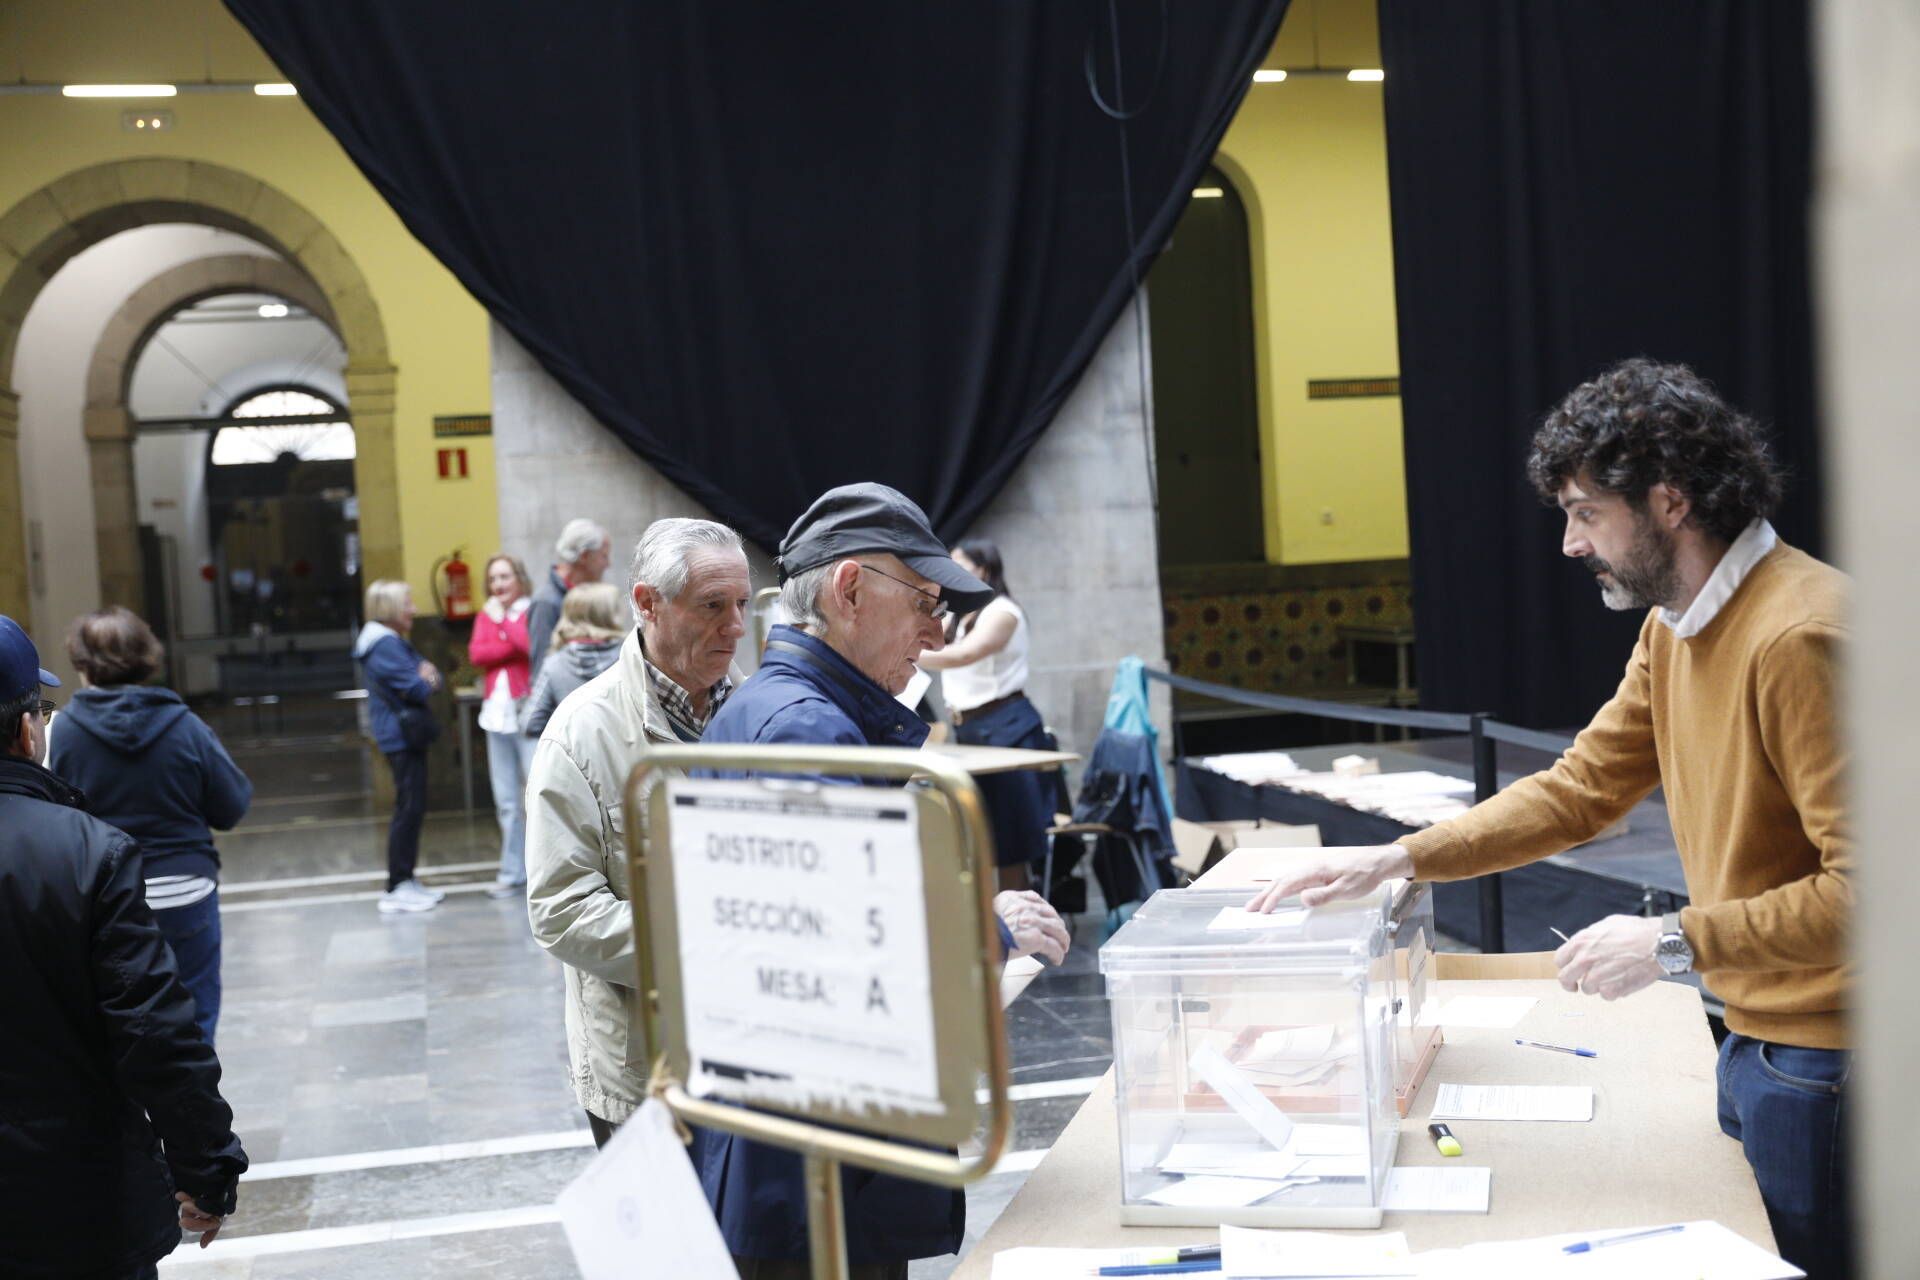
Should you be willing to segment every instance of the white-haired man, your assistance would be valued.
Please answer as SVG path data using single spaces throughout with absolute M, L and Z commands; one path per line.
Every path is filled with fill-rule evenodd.
M 745 631 L 751 579 L 741 540 L 730 528 L 705 520 L 671 518 L 653 522 L 638 541 L 632 562 L 630 596 L 639 627 L 625 640 L 615 665 L 567 697 L 550 719 L 535 750 L 526 797 L 529 918 L 536 941 L 566 965 L 566 1017 L 572 1080 L 597 1142 L 603 1144 L 644 1098 L 648 1063 L 629 1059 L 630 1042 L 639 1052 L 632 917 L 624 840 L 623 787 L 647 743 L 695 742 L 735 686 L 734 652 Z
M 606 529 L 591 519 L 575 518 L 564 527 L 555 545 L 555 559 L 545 580 L 534 593 L 527 617 L 529 642 L 529 679 L 536 677 L 554 628 L 560 618 L 565 595 L 572 587 L 601 581 L 611 561 L 611 539 Z

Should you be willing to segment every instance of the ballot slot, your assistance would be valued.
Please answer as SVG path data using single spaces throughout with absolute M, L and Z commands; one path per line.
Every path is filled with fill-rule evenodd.
M 1431 903 L 1425 887 L 1397 883 L 1364 901 L 1305 910 L 1289 903 L 1286 923 L 1223 930 L 1222 911 L 1245 904 L 1245 890 L 1167 890 L 1154 895 L 1099 953 L 1114 1026 L 1117 1127 L 1122 1156 L 1121 1218 L 1131 1224 L 1367 1227 L 1379 1224 L 1402 1109 L 1395 1101 L 1438 1047 L 1409 1005 L 1425 993 L 1425 956 L 1431 953 Z

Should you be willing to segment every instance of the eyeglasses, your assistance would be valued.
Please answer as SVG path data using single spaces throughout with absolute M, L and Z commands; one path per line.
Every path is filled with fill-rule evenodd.
M 57 709 L 57 704 L 51 701 L 42 699 L 38 702 L 37 710 L 40 717 L 43 721 L 49 719 Z
M 863 562 L 858 562 L 862 569 L 870 571 L 901 585 L 933 602 L 931 607 L 916 603 L 916 610 L 924 617 L 937 622 L 943 622 L 949 617 L 951 612 L 947 604 L 935 593 L 929 592 L 891 574 Z

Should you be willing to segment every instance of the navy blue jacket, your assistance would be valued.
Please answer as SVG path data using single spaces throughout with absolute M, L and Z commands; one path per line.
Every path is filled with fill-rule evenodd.
M 231 1212 L 236 1183 L 248 1163 L 219 1090 L 220 1062 L 196 1026 L 194 1001 L 178 978 L 176 961 L 145 903 L 140 849 L 128 835 L 84 813 L 84 796 L 50 772 L 24 759 L 0 757 L 0 1025 L 9 1029 L 0 1069 L 0 1276 L 58 1278 L 131 1274 L 172 1251 L 181 1241 L 174 1190 L 185 1190 L 209 1211 Z
M 210 728 L 169 689 L 131 685 L 80 689 L 55 721 L 48 764 L 52 772 L 87 795 L 89 812 L 140 842 L 147 876 L 190 875 L 217 878 L 219 862 L 211 831 L 232 829 L 247 812 L 253 788 Z
M 418 669 L 423 657 L 396 631 L 378 622 L 365 623 L 353 649 L 353 657 L 360 663 L 363 681 L 368 692 L 369 725 L 378 749 L 389 755 L 408 749 L 396 710 L 397 703 L 427 706 L 434 688 L 421 678 Z
M 708 725 L 702 743 L 766 743 L 919 747 L 928 735 L 928 726 L 824 643 L 789 626 L 777 626 L 768 637 L 804 649 L 806 658 L 770 645 L 757 672 L 734 692 Z M 807 1204 L 799 1155 L 713 1130 L 696 1129 L 692 1156 L 730 1252 L 742 1257 L 800 1259 L 808 1257 Z M 902 1261 L 958 1251 L 964 1230 L 964 1198 L 959 1191 L 847 1167 L 842 1174 L 849 1261 L 854 1265 Z

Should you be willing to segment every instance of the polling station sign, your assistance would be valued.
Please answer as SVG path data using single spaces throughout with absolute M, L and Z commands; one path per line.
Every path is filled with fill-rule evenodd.
M 941 1111 L 918 810 L 904 790 L 847 787 L 781 788 L 761 782 L 674 778 L 666 784 L 690 1093 L 805 1109 L 822 1103 L 857 1112 L 871 1107 L 932 1114 Z

